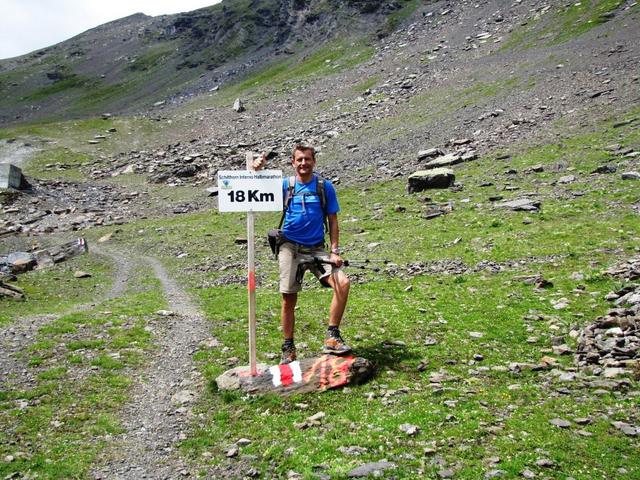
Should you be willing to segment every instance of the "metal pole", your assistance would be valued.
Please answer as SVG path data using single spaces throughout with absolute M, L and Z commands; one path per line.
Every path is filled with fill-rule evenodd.
M 248 299 L 249 321 L 249 342 L 250 372 L 251 376 L 257 376 L 256 355 L 256 315 L 255 272 L 254 216 L 254 212 L 250 210 L 247 214 L 247 239 L 248 261 Z M 253 156 L 252 152 L 247 152 L 246 157 L 247 170 L 252 170 Z

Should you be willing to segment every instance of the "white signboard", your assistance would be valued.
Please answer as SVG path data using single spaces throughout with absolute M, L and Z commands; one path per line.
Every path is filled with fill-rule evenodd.
M 220 212 L 246 212 L 269 211 L 281 211 L 283 207 L 282 184 L 282 170 L 274 170 L 252 171 L 246 170 L 229 170 L 218 172 L 218 204 Z

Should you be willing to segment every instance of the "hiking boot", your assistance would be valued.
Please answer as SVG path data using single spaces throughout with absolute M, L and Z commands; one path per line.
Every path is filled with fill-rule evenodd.
M 297 355 L 296 348 L 294 344 L 290 342 L 284 342 L 281 348 L 281 359 L 280 364 L 289 364 L 297 359 Z
M 327 354 L 341 355 L 346 354 L 352 351 L 352 348 L 347 345 L 342 338 L 338 329 L 329 329 L 327 334 L 322 351 L 322 353 Z

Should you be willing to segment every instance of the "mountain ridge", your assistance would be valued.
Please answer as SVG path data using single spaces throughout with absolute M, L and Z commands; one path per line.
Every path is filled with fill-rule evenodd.
M 118 113 L 139 111 L 165 97 L 188 95 L 228 83 L 246 72 L 275 59 L 278 55 L 295 56 L 311 51 L 331 40 L 344 35 L 384 35 L 384 21 L 394 12 L 415 7 L 415 0 L 401 2 L 357 0 L 342 2 L 331 0 L 226 0 L 219 4 L 180 14 L 152 17 L 138 13 L 93 28 L 61 43 L 12 59 L 0 61 L 0 106 L 2 110 L 0 124 L 49 119 L 95 115 L 103 111 Z

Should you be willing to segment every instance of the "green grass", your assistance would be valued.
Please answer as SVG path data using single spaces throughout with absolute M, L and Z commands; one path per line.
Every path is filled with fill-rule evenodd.
M 0 300 L 0 325 L 4 324 L 25 316 L 49 313 L 60 313 L 77 305 L 91 302 L 107 292 L 111 285 L 111 278 L 112 272 L 110 264 L 104 258 L 91 255 L 84 255 L 42 270 L 33 271 L 19 276 L 15 285 L 23 289 L 26 296 L 26 301 L 22 302 L 4 298 Z M 82 279 L 76 279 L 73 275 L 76 270 L 89 271 L 93 277 Z
M 610 20 L 608 13 L 617 11 L 617 15 L 622 14 L 618 10 L 625 2 L 621 0 L 583 0 L 579 2 L 572 2 L 560 7 L 558 11 L 553 10 L 524 26 L 521 26 L 514 31 L 511 36 L 502 46 L 500 50 L 515 48 L 532 48 L 538 46 L 548 46 L 560 44 L 571 40 Z M 638 12 L 637 5 L 632 8 L 634 12 Z M 623 14 L 629 15 L 629 11 Z
M 417 0 L 404 0 L 400 2 L 401 8 L 393 13 L 387 16 L 385 23 L 379 30 L 379 35 L 387 35 L 398 29 L 402 22 L 409 18 L 419 5 L 421 3 Z
M 166 307 L 158 281 L 141 277 L 127 293 L 120 297 L 98 305 L 96 309 L 62 316 L 38 331 L 38 341 L 27 351 L 29 368 L 36 374 L 36 384 L 21 388 L 18 378 L 8 377 L 0 388 L 0 454 L 4 460 L 10 454 L 14 460 L 0 462 L 0 475 L 4 477 L 18 475 L 52 479 L 87 478 L 92 465 L 109 445 L 108 438 L 123 432 L 118 415 L 122 406 L 130 397 L 133 371 L 145 364 L 146 353 L 153 347 L 152 334 L 145 328 L 157 310 Z M 78 377 L 77 371 L 84 371 L 86 375 Z M 150 272 L 140 271 L 140 276 Z
M 213 98 L 213 102 L 217 105 L 225 104 L 237 96 L 265 98 L 270 95 L 277 92 L 285 92 L 306 82 L 353 67 L 371 58 L 374 48 L 362 40 L 344 39 L 339 39 L 330 42 L 307 56 L 277 62 L 251 75 L 241 82 L 224 88 Z
M 25 174 L 41 179 L 62 179 L 74 181 L 80 181 L 85 177 L 79 169 L 79 167 L 88 162 L 89 158 L 86 154 L 76 152 L 63 147 L 55 147 L 37 153 L 28 163 L 28 167 L 24 169 Z
M 126 69 L 133 71 L 147 71 L 162 64 L 173 52 L 175 47 L 173 45 L 161 44 L 139 56 L 132 62 L 127 65 Z
M 283 478 L 292 470 L 308 478 L 321 471 L 333 478 L 345 478 L 352 467 L 387 458 L 399 467 L 387 475 L 399 478 L 436 478 L 442 464 L 456 470 L 456 478 L 476 480 L 495 468 L 506 471 L 505 478 L 517 478 L 527 468 L 541 478 L 638 478 L 638 438 L 625 436 L 609 424 L 613 419 L 637 424 L 637 379 L 629 377 L 631 388 L 600 395 L 582 381 L 563 383 L 549 370 L 519 372 L 508 367 L 515 362 L 536 364 L 551 353 L 554 337 L 562 335 L 572 348 L 577 343 L 572 334 L 612 307 L 603 297 L 624 284 L 601 273 L 605 268 L 638 253 L 640 226 L 632 206 L 638 202 L 637 183 L 622 181 L 618 175 L 590 175 L 594 168 L 606 162 L 630 168 L 638 164 L 607 152 L 606 147 L 614 142 L 636 150 L 640 148 L 640 133 L 633 124 L 613 129 L 614 122 L 638 116 L 637 109 L 574 133 L 557 124 L 564 134 L 552 143 L 515 146 L 504 152 L 510 156 L 499 161 L 497 152 L 454 168 L 462 191 L 443 190 L 406 194 L 406 178 L 340 188 L 342 247 L 348 260 L 390 260 L 366 270 L 348 269 L 353 285 L 342 332 L 359 354 L 377 363 L 376 377 L 367 384 L 342 390 L 286 398 L 219 392 L 213 382 L 234 356 L 247 363 L 245 262 L 247 248 L 234 240 L 245 235 L 244 215 L 208 211 L 165 218 L 142 219 L 119 227 L 111 242 L 114 248 L 157 256 L 198 301 L 220 346 L 198 348 L 194 358 L 207 383 L 180 452 L 206 473 L 207 464 L 227 464 L 225 449 L 243 436 L 252 442 L 240 449 L 264 478 Z M 39 330 L 36 342 L 23 354 L 38 383 L 26 390 L 0 390 L 0 458 L 24 450 L 26 456 L 0 466 L 0 475 L 30 471 L 44 478 L 85 477 L 100 450 L 110 451 L 109 436 L 120 431 L 117 410 L 127 400 L 132 372 L 142 366 L 154 339 L 146 327 L 163 304 L 158 281 L 144 280 L 142 271 L 135 290 L 88 311 L 65 315 Z M 262 235 L 278 221 L 277 212 L 257 215 L 256 228 L 258 361 L 275 364 L 281 341 L 276 266 Z M 331 295 L 308 278 L 296 314 L 296 337 L 301 357 L 314 356 L 321 348 Z M 495 210 L 488 197 L 499 193 L 507 199 L 535 193 L 543 204 L 540 214 Z M 479 82 L 461 93 L 457 102 L 478 101 L 518 86 Z M 408 274 L 410 265 L 437 265 L 447 260 L 470 268 L 457 274 Z M 434 203 L 453 205 L 451 213 L 431 220 L 424 219 L 426 196 Z M 590 417 L 591 424 L 562 430 L 547 423 L 553 418 Z M 320 411 L 327 413 L 322 425 L 300 431 L 293 425 Z M 519 277 L 540 274 L 553 284 L 539 291 Z M 45 310 L 54 294 L 43 292 L 28 308 Z M 57 284 L 50 275 L 29 282 L 43 290 Z M 573 356 L 556 356 L 560 370 L 574 369 Z M 399 431 L 404 422 L 421 427 L 415 438 Z M 437 372 L 449 374 L 440 387 L 431 386 L 430 375 Z M 90 244 L 113 227 L 86 231 Z M 552 303 L 563 296 L 569 300 L 568 308 L 556 310 Z M 557 184 L 559 176 L 576 175 L 575 183 Z M 541 457 L 554 461 L 548 469 L 535 465 Z M 348 455 L 342 447 L 361 447 L 359 456 Z M 89 374 L 79 382 L 72 381 L 78 370 Z M 175 193 L 176 198 L 190 195 L 187 189 Z M 21 399 L 30 402 L 27 409 L 18 408 Z M 495 467 L 490 466 L 492 456 L 501 459 Z M 436 345 L 426 345 L 428 336 L 436 339 Z M 543 172 L 528 170 L 542 164 Z
M 425 447 L 435 448 L 437 457 L 456 470 L 456 478 L 477 479 L 489 472 L 488 459 L 497 456 L 508 477 L 517 477 L 526 467 L 538 475 L 571 476 L 575 478 L 634 478 L 639 474 L 635 454 L 639 442 L 611 428 L 609 421 L 618 417 L 633 423 L 634 397 L 609 394 L 598 396 L 580 383 L 560 384 L 549 371 L 513 373 L 507 367 L 514 362 L 537 363 L 550 352 L 552 336 L 562 335 L 574 346 L 568 331 L 590 322 L 611 307 L 601 297 L 621 284 L 600 274 L 605 267 L 636 253 L 640 232 L 637 215 L 627 206 L 638 201 L 636 186 L 615 176 L 589 176 L 593 167 L 612 159 L 603 148 L 614 141 L 638 149 L 639 135 L 633 127 L 612 129 L 613 120 L 598 129 L 563 139 L 560 143 L 515 149 L 506 162 L 488 157 L 456 167 L 457 179 L 465 184 L 463 192 L 433 191 L 412 195 L 404 193 L 404 180 L 340 190 L 342 235 L 346 258 L 386 258 L 401 266 L 381 272 L 350 270 L 352 276 L 364 282 L 354 284 L 342 331 L 359 354 L 378 363 L 377 377 L 369 384 L 342 391 L 280 399 L 272 396 L 252 397 L 216 391 L 212 380 L 226 369 L 227 358 L 238 357 L 246 364 L 246 291 L 241 282 L 230 286 L 206 286 L 219 273 L 202 274 L 174 263 L 174 268 L 189 274 L 222 347 L 199 352 L 197 359 L 213 387 L 199 409 L 201 418 L 194 434 L 182 444 L 184 453 L 198 460 L 225 463 L 225 449 L 241 437 L 252 439 L 240 454 L 257 456 L 253 464 L 265 476 L 285 476 L 290 469 L 310 479 L 319 466 L 333 478 L 342 478 L 355 466 L 384 458 L 399 464 L 392 474 L 398 478 L 437 477 L 438 466 L 422 453 Z M 244 252 L 230 241 L 244 226 L 227 225 L 225 216 L 212 215 L 208 221 L 198 215 L 161 232 L 170 245 L 175 232 L 187 232 L 191 261 L 233 263 L 242 259 Z M 264 276 L 257 295 L 258 361 L 272 364 L 269 353 L 277 354 L 280 345 L 277 273 L 258 243 L 259 270 Z M 309 281 L 300 297 L 295 332 L 301 356 L 313 356 L 321 346 L 331 294 Z M 487 197 L 501 191 L 502 183 L 486 189 L 477 186 L 495 174 L 503 182 L 521 187 L 514 197 L 535 186 L 543 201 L 542 213 L 531 214 L 493 210 Z M 488 270 L 460 275 L 405 275 L 405 264 L 445 259 L 458 260 L 472 266 L 482 262 L 509 262 L 510 267 L 497 275 Z M 438 202 L 454 202 L 452 214 L 424 221 L 422 199 L 426 194 Z M 592 424 L 561 431 L 547 422 L 556 416 L 571 420 L 579 416 L 592 417 Z M 562 160 L 578 178 L 576 183 L 561 188 L 552 182 L 568 172 L 554 172 L 551 167 Z M 324 425 L 301 431 L 292 426 L 320 410 L 327 413 Z M 540 292 L 516 277 L 527 274 L 541 274 L 554 285 Z M 428 375 L 443 370 L 453 377 L 442 390 L 429 387 Z M 200 236 L 229 228 L 228 238 L 213 237 L 210 248 L 200 247 Z M 398 431 L 402 423 L 417 424 L 422 430 L 414 439 Z M 361 456 L 350 456 L 337 449 L 353 445 L 366 449 Z M 554 310 L 552 301 L 563 296 L 571 299 L 568 309 Z M 557 358 L 562 368 L 573 368 L 571 356 Z M 546 166 L 543 173 L 523 173 L 536 163 Z M 555 462 L 549 470 L 535 464 L 542 457 Z M 510 179 L 503 172 L 512 167 L 521 173 Z M 534 312 L 543 316 L 543 322 L 525 319 Z M 425 337 L 437 338 L 437 345 L 425 346 Z M 584 196 L 563 196 L 567 192 L 584 190 Z M 577 434 L 579 428 L 594 434 L 591 438 Z M 575 271 L 585 276 L 583 282 L 572 279 Z M 483 338 L 472 339 L 471 331 L 483 332 Z M 406 207 L 404 214 L 394 211 L 395 204 Z M 483 361 L 473 361 L 474 354 L 483 354 Z M 531 335 L 539 338 L 534 344 L 526 342 Z M 221 251 L 230 257 L 215 261 Z M 231 270 L 242 278 L 242 268 Z M 557 393 L 567 387 L 570 395 Z M 427 371 L 417 370 L 422 361 Z M 372 250 L 366 245 L 380 243 Z
M 67 78 L 56 82 L 49 86 L 43 87 L 24 98 L 25 101 L 32 102 L 40 101 L 48 97 L 71 90 L 87 87 L 86 86 L 91 83 L 88 79 L 74 74 Z

